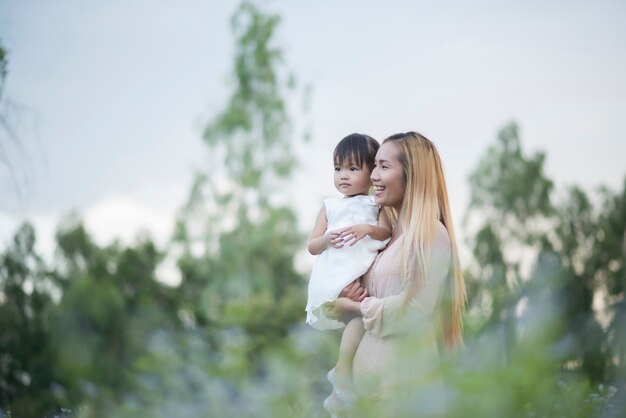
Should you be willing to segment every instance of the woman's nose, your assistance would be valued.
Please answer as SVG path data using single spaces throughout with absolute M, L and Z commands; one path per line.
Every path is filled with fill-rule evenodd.
M 373 182 L 379 180 L 377 171 L 378 171 L 376 167 L 372 170 L 370 177 L 370 180 Z

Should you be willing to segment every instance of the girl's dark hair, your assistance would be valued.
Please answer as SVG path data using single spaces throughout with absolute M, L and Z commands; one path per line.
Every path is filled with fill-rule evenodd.
M 333 159 L 334 163 L 340 165 L 347 160 L 352 162 L 361 168 L 365 163 L 371 172 L 374 169 L 375 157 L 380 145 L 375 139 L 367 135 L 355 133 L 347 136 L 340 141 L 334 150 Z

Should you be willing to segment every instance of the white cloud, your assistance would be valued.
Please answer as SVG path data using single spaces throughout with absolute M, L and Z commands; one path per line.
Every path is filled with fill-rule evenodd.
M 98 244 L 105 245 L 118 238 L 122 243 L 129 245 L 133 243 L 139 234 L 146 233 L 160 246 L 164 245 L 173 231 L 174 213 L 166 209 L 148 206 L 130 197 L 108 195 L 84 211 L 84 222 L 87 229 Z

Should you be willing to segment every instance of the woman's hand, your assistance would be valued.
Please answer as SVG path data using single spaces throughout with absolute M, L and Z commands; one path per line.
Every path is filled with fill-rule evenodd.
M 327 312 L 327 316 L 336 319 L 348 319 L 360 315 L 360 302 L 356 302 L 350 299 L 344 297 L 340 297 L 333 302 L 329 303 L 329 308 Z
M 339 293 L 339 297 L 347 298 L 357 302 L 360 302 L 368 296 L 368 292 L 361 284 L 358 279 L 347 286 Z

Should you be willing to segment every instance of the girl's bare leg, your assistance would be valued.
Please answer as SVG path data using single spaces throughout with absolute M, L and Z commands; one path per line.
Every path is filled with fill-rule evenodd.
M 352 364 L 355 353 L 365 332 L 361 318 L 357 317 L 352 319 L 346 326 L 343 333 L 340 345 L 338 361 L 334 370 L 334 377 L 336 388 L 340 395 L 351 393 L 353 384 L 352 379 Z

